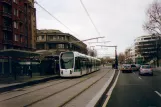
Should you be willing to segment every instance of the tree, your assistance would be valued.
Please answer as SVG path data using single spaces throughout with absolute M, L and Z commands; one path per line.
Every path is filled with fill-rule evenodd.
M 125 59 L 125 57 L 124 53 L 119 53 L 118 58 L 119 63 L 124 63 Z
M 89 56 L 91 56 L 96 57 L 97 55 L 97 51 L 95 50 L 93 50 L 89 48 L 87 48 L 87 52 Z
M 151 4 L 150 4 L 148 9 L 147 10 L 146 14 L 147 16 L 147 20 L 144 24 L 143 26 L 144 30 L 148 31 L 150 34 L 161 34 L 161 1 L 158 0 L 157 2 L 157 0 L 155 1 Z

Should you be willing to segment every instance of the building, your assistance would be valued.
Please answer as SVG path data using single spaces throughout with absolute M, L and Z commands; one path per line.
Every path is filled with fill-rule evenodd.
M 1 0 L 0 3 L 0 40 L 0 50 L 7 49 L 11 49 L 28 50 L 32 50 L 34 47 L 34 43 L 35 45 L 33 38 L 33 25 L 35 25 L 34 28 L 35 30 L 36 24 L 36 20 L 34 24 L 34 20 L 37 18 L 32 18 L 34 12 L 34 17 L 35 15 L 35 8 L 33 7 L 33 3 L 29 2 L 28 0 Z M 31 1 L 33 2 L 33 0 Z
M 31 10 L 31 33 L 32 37 L 31 42 L 32 40 L 31 44 L 32 42 L 32 49 L 36 50 L 36 37 L 37 33 L 36 24 L 36 9 L 34 7 L 34 0 L 27 0 L 30 2 Z
M 131 63 L 129 64 L 135 63 L 135 50 L 134 46 L 132 46 L 128 47 L 125 51 L 125 63 Z
M 42 53 L 47 52 L 43 50 L 48 50 L 46 51 L 50 54 L 58 55 L 60 52 L 71 51 L 77 51 L 82 53 L 87 54 L 87 45 L 82 42 L 80 42 L 80 40 L 70 34 L 61 32 L 62 31 L 56 30 L 51 30 L 53 29 L 49 30 L 51 29 L 47 30 L 37 30 L 37 39 L 36 44 L 37 52 L 44 52 Z
M 157 36 L 149 35 L 145 35 L 147 36 L 141 36 L 135 39 L 135 52 L 136 50 L 135 55 L 137 59 L 137 56 L 139 56 L 143 57 L 143 61 L 146 63 L 152 60 L 156 60 L 157 54 L 157 47 L 158 45 L 156 44 L 160 44 L 159 39 Z

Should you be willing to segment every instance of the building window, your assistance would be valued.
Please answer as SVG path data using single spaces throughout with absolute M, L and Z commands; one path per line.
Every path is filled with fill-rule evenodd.
M 14 28 L 17 28 L 18 30 L 18 23 L 14 21 Z
M 15 34 L 14 39 L 16 41 L 18 41 L 18 35 Z
M 39 40 L 39 36 L 38 35 L 37 40 Z
M 41 39 L 44 40 L 44 35 L 43 36 L 42 34 Z
M 60 49 L 64 49 L 64 44 L 58 44 L 58 48 Z
M 53 40 L 53 36 L 48 36 L 49 40 Z
M 8 36 L 6 32 L 4 32 L 4 40 L 8 40 Z
M 17 28 L 16 22 L 14 22 L 14 28 Z
M 65 40 L 65 37 L 62 36 L 61 39 L 64 40 Z
M 14 15 L 16 15 L 16 9 L 14 7 Z
M 17 10 L 17 16 L 19 16 L 19 10 Z
M 22 44 L 23 40 L 23 37 L 21 35 L 20 37 L 20 41 Z
M 13 0 L 13 2 L 17 4 L 17 0 Z

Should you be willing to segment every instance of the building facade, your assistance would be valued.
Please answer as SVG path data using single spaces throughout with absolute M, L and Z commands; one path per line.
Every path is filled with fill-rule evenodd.
M 131 64 L 135 63 L 135 49 L 133 45 L 131 46 L 125 50 L 125 63 L 130 63 Z
M 36 37 L 37 33 L 36 20 L 36 9 L 34 7 L 34 0 L 27 0 L 30 2 L 31 10 L 31 33 L 32 37 L 31 41 L 32 45 L 32 49 L 36 50 Z
M 33 11 L 35 11 L 34 7 L 33 7 L 32 3 L 27 0 L 1 0 L 0 3 L 0 50 L 7 49 L 11 49 L 28 50 L 32 50 L 34 44 L 32 36 L 33 35 L 32 32 L 33 27 L 32 20 L 32 15 Z
M 158 43 L 159 44 L 161 44 L 159 41 L 159 38 L 156 36 L 151 35 L 147 35 L 145 36 L 141 36 L 135 39 L 135 49 L 136 53 L 135 51 L 135 56 L 139 56 L 138 55 L 142 57 L 143 57 L 143 61 L 146 63 L 152 60 L 156 60 L 157 52 Z
M 50 52 L 55 55 L 57 55 L 61 53 L 59 52 L 72 51 L 77 51 L 82 53 L 87 54 L 87 45 L 82 42 L 75 37 L 70 34 L 61 32 L 62 31 L 56 30 L 52 30 L 53 29 L 49 30 L 37 30 L 37 36 L 36 47 L 39 52 L 41 52 L 38 50 L 48 50 L 48 52 Z

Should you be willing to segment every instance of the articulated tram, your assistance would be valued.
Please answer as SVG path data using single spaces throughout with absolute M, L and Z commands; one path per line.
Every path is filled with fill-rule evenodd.
M 64 52 L 60 54 L 59 62 L 60 70 L 60 76 L 63 77 L 75 77 L 80 76 L 96 71 L 100 69 L 100 67 L 99 69 L 101 63 L 100 59 L 99 59 L 89 56 L 76 52 Z

